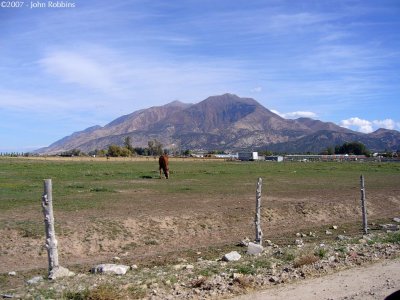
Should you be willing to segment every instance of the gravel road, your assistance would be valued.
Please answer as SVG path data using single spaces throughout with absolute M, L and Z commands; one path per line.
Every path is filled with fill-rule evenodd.
M 328 300 L 341 300 L 348 299 L 361 300 L 384 299 L 389 295 L 400 290 L 400 260 L 390 260 L 366 266 L 353 268 L 340 272 L 318 278 L 309 279 L 285 286 L 279 286 L 266 290 L 234 298 L 234 300 L 279 300 L 283 299 L 288 300 L 297 300 L 301 299 L 310 300 L 320 300 L 324 299 Z M 400 299 L 398 294 L 396 299 Z

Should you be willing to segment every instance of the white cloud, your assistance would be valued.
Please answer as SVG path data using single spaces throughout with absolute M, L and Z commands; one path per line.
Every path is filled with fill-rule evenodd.
M 373 131 L 372 124 L 373 123 L 367 120 L 361 119 L 357 117 L 353 117 L 348 119 L 340 121 L 340 125 L 346 128 L 352 128 L 356 127 L 356 130 L 365 133 L 369 133 Z
M 250 90 L 250 92 L 254 93 L 258 93 L 262 91 L 262 87 L 258 86 L 259 87 L 256 87 Z
M 314 112 L 304 111 L 297 111 L 293 112 L 286 113 L 283 115 L 287 118 L 298 118 L 302 117 L 309 118 L 315 118 L 317 116 Z
M 289 14 L 279 14 L 270 16 L 268 24 L 268 29 L 283 30 L 281 29 L 289 30 L 293 30 L 293 28 L 297 28 L 307 26 L 312 26 L 318 24 L 322 24 L 330 20 L 337 18 L 338 17 L 334 15 L 324 14 L 306 13 L 302 12 L 303 13 Z
M 87 87 L 105 91 L 109 91 L 115 88 L 116 84 L 113 79 L 113 74 L 109 68 L 98 60 L 77 53 L 65 51 L 56 51 L 51 53 L 39 61 L 43 68 L 49 73 L 68 83 L 75 83 L 85 87 Z
M 381 128 L 391 129 L 395 129 L 396 125 L 396 122 L 394 120 L 390 119 L 385 119 L 383 120 L 374 120 L 372 123 L 377 126 Z
M 174 98 L 179 98 L 185 101 L 192 101 L 201 100 L 211 95 L 220 94 L 227 92 L 235 93 L 241 95 L 250 90 L 249 86 L 241 83 L 247 82 L 251 75 L 249 71 L 244 71 L 243 61 L 203 58 L 195 59 L 191 57 L 177 59 L 164 53 L 152 52 L 145 53 L 139 49 L 133 49 L 129 53 L 94 45 L 85 45 L 77 49 L 51 50 L 39 63 L 43 69 L 53 77 L 48 80 L 54 80 L 58 88 L 71 89 L 67 86 L 63 86 L 63 83 L 74 84 L 90 90 L 81 92 L 85 97 L 85 102 L 92 101 L 98 104 L 99 100 L 92 96 L 92 89 L 99 94 L 99 98 L 112 98 L 113 102 L 104 103 L 108 109 L 115 111 L 115 102 L 121 107 L 128 105 L 126 109 L 143 108 L 144 106 L 161 104 Z M 258 93 L 262 92 L 262 87 L 256 87 L 252 90 Z
M 359 131 L 365 133 L 369 133 L 379 128 L 392 129 L 396 129 L 396 128 L 400 129 L 400 122 L 397 122 L 391 119 L 377 120 L 370 121 L 356 117 L 353 117 L 348 119 L 340 121 L 340 126 L 341 126 Z
M 272 109 L 270 111 L 282 117 L 283 117 L 281 113 L 279 111 Z
M 327 34 L 321 37 L 320 40 L 322 42 L 329 42 L 341 40 L 341 39 L 351 37 L 351 34 L 347 32 L 335 31 L 331 29 L 331 30 L 327 32 Z
M 270 110 L 274 113 L 284 118 L 294 119 L 303 117 L 306 118 L 313 118 L 317 117 L 317 114 L 313 112 L 307 111 L 299 111 L 284 113 L 282 113 L 276 110 Z
M 0 97 L 0 107 L 3 109 L 7 109 L 19 111 L 26 111 L 38 113 L 39 112 L 44 112 L 55 111 L 59 110 L 66 111 L 69 106 L 70 106 L 70 102 L 68 102 L 63 99 L 58 101 L 51 97 L 43 95 L 37 95 L 37 94 L 20 91 L 0 89 L 0 93 L 3 97 Z

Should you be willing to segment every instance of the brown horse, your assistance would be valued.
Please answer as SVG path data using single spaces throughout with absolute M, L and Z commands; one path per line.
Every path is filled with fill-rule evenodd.
M 164 154 L 159 157 L 159 164 L 160 180 L 162 177 L 162 170 L 167 180 L 169 178 L 169 174 L 168 159 L 168 155 Z

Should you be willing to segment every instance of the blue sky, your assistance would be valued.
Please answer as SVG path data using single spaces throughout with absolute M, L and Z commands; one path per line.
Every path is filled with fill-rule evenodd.
M 50 144 L 67 135 L 94 125 L 103 126 L 119 116 L 150 106 L 162 105 L 175 100 L 196 103 L 210 96 L 229 92 L 244 97 L 252 97 L 269 109 L 287 118 L 306 116 L 335 123 L 361 132 L 370 132 L 380 127 L 400 130 L 400 0 L 371 1 L 297 0 L 188 0 L 184 1 L 138 0 L 124 1 L 78 0 L 64 2 L 74 7 L 60 8 L 49 7 L 48 2 L 44 0 L 40 8 L 30 8 L 31 1 L 18 8 L 0 7 L 0 151 L 30 151 Z

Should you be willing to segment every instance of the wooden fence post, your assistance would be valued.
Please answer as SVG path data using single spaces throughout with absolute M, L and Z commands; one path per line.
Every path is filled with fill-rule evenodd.
M 46 246 L 48 254 L 49 274 L 48 279 L 54 279 L 58 277 L 69 276 L 74 275 L 68 269 L 64 268 L 59 265 L 58 254 L 58 243 L 55 236 L 54 219 L 52 200 L 52 179 L 44 179 L 44 193 L 42 196 L 42 205 L 44 217 L 46 236 Z
M 365 190 L 364 177 L 362 174 L 360 177 L 361 196 L 361 204 L 362 212 L 363 226 L 363 230 L 364 234 L 368 234 L 367 215 L 366 203 Z
M 256 194 L 256 205 L 255 224 L 256 235 L 255 242 L 258 243 L 260 245 L 262 245 L 262 239 L 263 235 L 261 227 L 261 211 L 260 213 L 261 205 L 261 200 L 262 182 L 262 178 L 258 178 Z
M 48 254 L 49 270 L 50 272 L 54 268 L 59 266 L 58 256 L 57 241 L 55 235 L 54 222 L 54 218 L 52 202 L 52 179 L 44 179 L 44 193 L 42 197 L 42 205 L 44 217 L 46 236 L 46 246 Z

